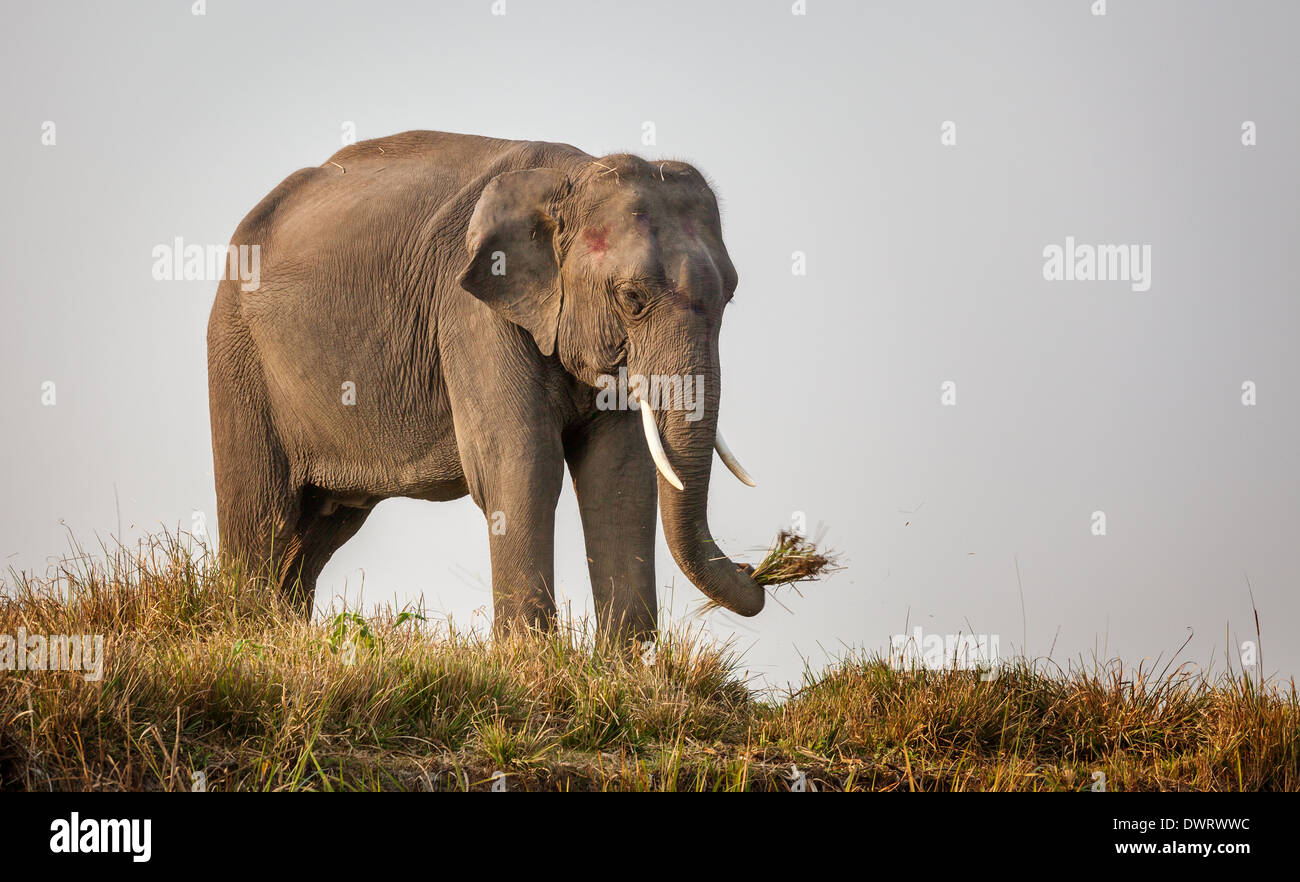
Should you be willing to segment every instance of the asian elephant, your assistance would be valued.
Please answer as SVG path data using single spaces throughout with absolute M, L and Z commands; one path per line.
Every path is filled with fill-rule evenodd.
M 227 278 L 219 285 L 207 332 L 211 425 L 222 556 L 269 567 L 279 589 L 309 613 L 318 575 L 332 554 L 361 527 L 373 505 L 392 496 L 444 501 L 470 494 L 488 521 L 496 630 L 518 623 L 547 627 L 553 619 L 553 519 L 567 461 L 579 504 L 598 619 L 603 633 L 652 636 L 658 623 L 653 551 L 657 502 L 670 552 L 685 575 L 708 597 L 740 615 L 753 616 L 764 607 L 764 589 L 716 547 L 705 517 L 713 451 L 751 484 L 716 432 L 720 389 L 719 328 L 738 278 L 723 242 L 716 198 L 700 173 L 687 164 L 619 154 L 596 158 L 569 145 L 418 131 L 348 145 L 323 165 L 292 173 L 243 219 L 231 243 L 260 253 L 259 279 Z M 703 409 L 672 409 L 635 388 L 623 407 L 598 400 L 622 367 L 626 376 L 696 378 Z

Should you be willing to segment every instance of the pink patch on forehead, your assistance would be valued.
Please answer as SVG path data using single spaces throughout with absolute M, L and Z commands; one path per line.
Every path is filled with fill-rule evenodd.
M 590 227 L 584 230 L 582 234 L 582 239 L 589 252 L 598 256 L 603 254 L 606 250 L 608 246 L 608 231 L 606 227 L 603 226 L 599 227 Z

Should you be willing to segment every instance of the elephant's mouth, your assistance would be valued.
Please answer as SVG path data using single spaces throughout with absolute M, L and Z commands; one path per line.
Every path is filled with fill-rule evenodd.
M 643 427 L 648 447 L 658 471 L 670 484 L 680 491 L 685 490 L 684 486 L 672 468 L 664 449 L 653 412 L 644 402 L 634 399 L 641 412 Z M 713 446 L 724 463 L 737 479 L 749 487 L 756 487 L 756 483 L 740 463 L 726 442 L 720 430 L 715 428 Z

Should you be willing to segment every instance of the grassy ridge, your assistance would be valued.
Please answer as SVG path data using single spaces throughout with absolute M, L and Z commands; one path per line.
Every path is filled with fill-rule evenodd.
M 1084 790 L 1104 776 L 1107 790 L 1205 789 L 1300 789 L 1300 707 L 1293 683 L 1282 689 L 1228 674 L 1211 682 L 1184 670 L 1128 674 L 1117 664 L 1091 671 L 1052 671 L 1024 662 L 1006 665 L 993 680 L 962 672 L 904 672 L 866 656 L 849 656 L 780 701 L 764 701 L 739 681 L 731 652 L 678 629 L 664 634 L 649 664 L 637 651 L 600 645 L 580 626 L 492 641 L 428 624 L 410 613 L 386 613 L 367 619 L 351 613 L 305 623 L 256 582 L 190 557 L 175 539 L 163 537 L 144 550 L 73 559 L 43 579 L 11 573 L 0 601 L 0 634 L 104 634 L 105 675 L 90 683 L 77 671 L 0 671 L 0 789 L 191 789 L 194 771 L 203 771 L 209 790 L 486 789 L 500 770 L 509 789 L 788 790 L 795 764 L 819 790 Z

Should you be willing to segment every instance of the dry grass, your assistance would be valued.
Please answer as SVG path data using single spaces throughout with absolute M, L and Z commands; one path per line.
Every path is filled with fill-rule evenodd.
M 197 770 L 213 790 L 486 789 L 499 769 L 512 789 L 785 790 L 793 763 L 820 789 L 1012 790 L 1085 789 L 1099 771 L 1111 790 L 1200 789 L 1300 789 L 1300 708 L 1293 685 L 1283 690 L 1229 675 L 1212 682 L 1181 669 L 1157 678 L 1111 665 L 1091 672 L 1043 670 L 1022 662 L 1002 668 L 994 680 L 960 672 L 903 672 L 875 658 L 849 656 L 779 702 L 762 700 L 740 681 L 731 652 L 680 630 L 669 630 L 648 662 L 634 650 L 600 644 L 581 626 L 490 641 L 398 611 L 365 618 L 348 611 L 320 622 L 303 622 L 254 580 L 190 558 L 174 538 L 164 538 L 137 552 L 116 551 L 97 561 L 79 555 L 44 578 L 11 575 L 0 603 L 0 634 L 104 634 L 105 676 L 93 682 L 74 672 L 0 671 L 0 789 L 188 789 Z

